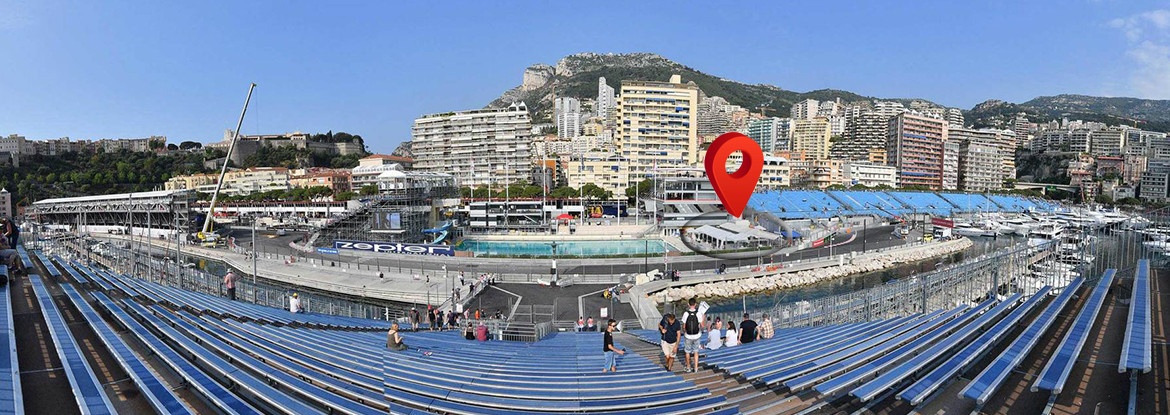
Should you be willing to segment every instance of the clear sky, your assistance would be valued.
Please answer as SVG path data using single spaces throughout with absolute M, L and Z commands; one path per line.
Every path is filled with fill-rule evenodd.
M 832 87 L 880 97 L 919 97 L 966 109 L 988 98 L 1019 102 L 1041 95 L 1066 93 L 1170 99 L 1170 1 L 1077 0 L 1044 2 L 992 1 L 734 2 L 590 2 L 286 1 L 116 1 L 0 0 L 0 134 L 20 134 L 35 140 L 67 136 L 88 139 L 166 135 L 170 141 L 218 141 L 235 124 L 249 81 L 258 83 L 243 131 L 249 133 L 345 131 L 362 135 L 373 152 L 388 152 L 409 136 L 412 119 L 424 113 L 479 108 L 521 81 L 523 68 L 579 52 L 653 52 L 710 74 L 750 83 L 767 83 L 798 91 Z

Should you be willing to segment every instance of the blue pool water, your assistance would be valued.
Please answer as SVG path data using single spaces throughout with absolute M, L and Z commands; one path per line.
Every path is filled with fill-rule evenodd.
M 660 240 L 583 240 L 579 241 L 556 241 L 556 256 L 595 256 L 618 255 L 659 254 L 669 251 L 678 251 L 673 247 Z M 553 256 L 552 241 L 485 241 L 465 240 L 454 249 L 461 251 L 471 251 L 478 255 L 505 256 Z

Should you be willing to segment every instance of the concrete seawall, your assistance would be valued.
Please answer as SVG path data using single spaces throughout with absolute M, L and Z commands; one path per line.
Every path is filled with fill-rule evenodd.
M 901 264 L 910 263 L 958 252 L 971 246 L 972 242 L 967 237 L 953 240 L 852 256 L 842 255 L 819 261 L 814 261 L 776 270 L 700 276 L 673 282 L 666 280 L 657 280 L 631 288 L 629 298 L 643 325 L 654 326 L 661 317 L 657 306 L 663 302 L 694 298 L 732 297 L 764 291 L 799 287 L 846 276 L 891 268 Z

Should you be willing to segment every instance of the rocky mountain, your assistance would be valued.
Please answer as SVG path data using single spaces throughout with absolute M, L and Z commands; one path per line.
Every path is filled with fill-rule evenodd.
M 747 84 L 704 73 L 656 54 L 648 53 L 613 54 L 581 53 L 561 58 L 555 66 L 536 64 L 526 68 L 520 85 L 505 92 L 498 98 L 490 103 L 489 107 L 503 107 L 514 101 L 525 101 L 537 120 L 547 119 L 555 95 L 582 98 L 596 98 L 598 77 L 605 77 L 609 86 L 619 89 L 621 80 L 627 79 L 667 81 L 673 73 L 681 75 L 683 82 L 693 82 L 709 96 L 719 96 L 731 103 L 758 112 L 757 106 L 770 108 L 769 114 L 788 114 L 793 103 L 806 99 L 829 100 L 840 98 L 843 102 L 868 101 L 874 98 L 843 90 L 825 89 L 806 92 L 789 91 L 773 85 L 763 84 Z M 896 99 L 908 105 L 914 99 Z
M 747 84 L 705 73 L 653 53 L 606 54 L 581 53 L 563 57 L 554 66 L 541 63 L 525 68 L 520 85 L 505 92 L 487 106 L 502 107 L 514 101 L 525 101 L 538 122 L 549 120 L 554 96 L 596 99 L 598 77 L 605 77 L 609 86 L 619 89 L 621 80 L 668 80 L 672 74 L 681 75 L 683 82 L 694 82 L 707 96 L 719 96 L 731 103 L 758 113 L 760 107 L 767 107 L 769 115 L 787 115 L 793 103 L 806 99 L 831 100 L 839 98 L 844 102 L 871 101 L 877 98 L 842 90 L 824 89 L 805 92 L 790 91 L 771 84 Z M 1033 121 L 1043 122 L 1064 117 L 1117 124 L 1137 125 L 1141 128 L 1159 131 L 1170 131 L 1170 100 L 1152 100 L 1133 98 L 1067 95 L 1043 96 L 1022 103 L 988 100 L 964 112 L 967 124 L 979 127 L 1006 127 L 1017 114 L 1024 113 Z M 900 102 L 909 107 L 913 102 L 918 106 L 941 106 L 927 100 L 912 98 L 879 98 Z

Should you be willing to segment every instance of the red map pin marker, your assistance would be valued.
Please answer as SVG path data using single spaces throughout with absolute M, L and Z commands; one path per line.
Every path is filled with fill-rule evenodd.
M 755 141 L 742 134 L 733 132 L 721 135 L 709 146 L 705 159 L 705 169 L 710 182 L 726 210 L 737 218 L 741 216 L 758 182 L 762 172 L 764 163 L 763 151 Z M 740 151 L 742 155 L 742 162 L 739 169 L 733 173 L 727 173 L 726 163 L 729 156 L 736 151 Z

